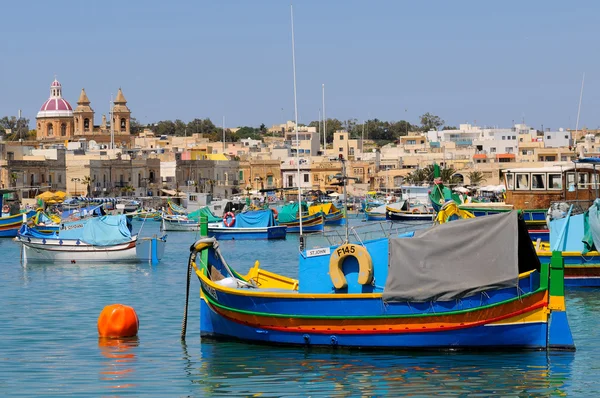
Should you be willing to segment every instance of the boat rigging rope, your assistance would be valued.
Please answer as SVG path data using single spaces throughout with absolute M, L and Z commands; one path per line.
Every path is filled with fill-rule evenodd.
M 185 341 L 187 326 L 188 305 L 189 301 L 189 295 L 191 279 L 192 269 L 192 263 L 196 255 L 196 251 L 195 250 L 190 253 L 188 264 L 187 274 L 186 295 L 184 311 L 184 314 L 182 322 L 181 341 Z

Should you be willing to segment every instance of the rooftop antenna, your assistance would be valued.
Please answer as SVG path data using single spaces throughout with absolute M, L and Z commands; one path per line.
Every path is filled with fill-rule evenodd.
M 111 122 L 110 120 L 111 125 L 110 138 L 110 150 L 114 149 L 114 104 L 112 95 L 111 93 L 110 108 L 110 114 Z
M 300 241 L 299 247 L 300 251 L 304 251 L 304 242 L 302 218 L 302 193 L 300 179 L 299 149 L 298 121 L 297 98 L 296 72 L 295 51 L 294 23 L 293 12 L 293 5 L 290 3 L 291 21 L 292 43 L 293 78 L 294 94 L 295 129 L 296 145 L 297 180 L 298 201 L 299 211 L 299 243 Z
M 580 114 L 582 99 L 583 91 L 584 87 L 585 73 L 583 73 L 581 89 L 580 94 L 578 109 L 576 123 L 575 135 L 575 139 L 577 139 L 578 127 L 580 118 Z
M 326 127 L 325 104 L 325 87 L 323 83 L 322 85 L 322 99 L 323 119 L 323 154 L 325 154 L 326 148 L 326 136 L 327 132 Z

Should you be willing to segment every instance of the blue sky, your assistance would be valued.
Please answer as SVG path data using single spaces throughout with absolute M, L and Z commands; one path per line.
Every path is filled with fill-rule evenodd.
M 521 120 L 536 127 L 575 127 L 582 75 L 586 73 L 580 125 L 595 128 L 600 125 L 597 111 L 600 107 L 599 2 L 591 1 L 358 1 L 304 0 L 294 2 L 299 120 L 304 124 L 317 119 L 321 103 L 321 84 L 325 83 L 327 117 L 367 119 L 406 120 L 416 123 L 422 113 L 433 112 L 453 125 L 466 122 L 507 127 Z M 111 95 L 121 86 L 135 118 L 144 123 L 167 119 L 211 118 L 218 125 L 225 115 L 227 126 L 271 124 L 293 119 L 293 91 L 289 2 L 272 0 L 170 1 L 58 1 L 50 2 L 11 1 L 3 5 L 0 33 L 3 44 L 0 107 L 0 115 L 15 115 L 19 108 L 31 120 L 49 94 L 49 85 L 56 74 L 63 85 L 63 95 L 74 107 L 81 88 L 85 87 L 96 113 L 96 124 L 108 109 Z

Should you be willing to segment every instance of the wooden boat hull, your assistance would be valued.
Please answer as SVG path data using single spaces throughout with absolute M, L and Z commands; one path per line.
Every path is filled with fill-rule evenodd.
M 600 287 L 600 253 L 594 251 L 584 255 L 579 252 L 562 252 L 565 266 L 564 273 L 565 287 Z M 538 256 L 542 262 L 549 261 L 551 255 L 551 251 L 537 251 Z
M 180 232 L 199 231 L 199 223 L 194 220 L 172 219 L 164 218 L 163 217 L 161 227 L 162 231 L 176 232 Z
M 23 245 L 23 250 L 22 254 L 24 262 L 86 262 L 94 263 L 105 262 L 137 262 L 138 258 L 136 254 L 136 246 L 137 236 L 128 242 L 120 244 L 108 246 L 96 246 L 73 240 L 47 239 L 33 238 L 20 235 L 16 238 Z
M 366 211 L 365 214 L 365 219 L 368 221 L 385 221 L 386 219 L 386 214 L 384 213 L 372 213 L 368 211 Z
M 503 347 L 535 349 L 547 348 L 548 321 L 547 314 L 548 297 L 547 292 L 529 290 L 518 298 L 506 301 L 506 296 L 515 296 L 514 289 L 504 289 L 492 293 L 485 308 L 476 308 L 481 302 L 480 296 L 461 302 L 461 311 L 449 310 L 447 303 L 440 305 L 433 303 L 396 303 L 381 307 L 381 295 L 374 294 L 364 298 L 354 294 L 334 297 L 330 294 L 273 293 L 244 295 L 232 289 L 225 289 L 201 278 L 201 337 L 223 337 L 255 342 L 300 345 L 363 347 L 368 348 L 422 349 L 499 348 Z M 520 287 L 527 290 L 530 281 L 525 279 Z
M 391 212 L 387 211 L 386 214 L 386 219 L 393 221 L 414 221 L 418 220 L 422 221 L 433 220 L 435 216 L 435 213 L 424 213 L 414 212 L 416 213 L 399 211 L 400 212 Z
M 346 217 L 344 216 L 343 212 L 339 211 L 325 215 L 325 225 L 345 225 L 346 221 Z
M 241 240 L 284 239 L 286 238 L 286 226 L 275 226 L 260 228 L 239 228 L 217 227 L 210 227 L 209 225 L 208 232 L 209 236 L 214 237 L 219 240 Z
M 324 217 L 322 213 L 319 214 L 303 217 L 302 224 L 302 233 L 316 232 L 320 232 L 324 230 Z M 287 227 L 286 233 L 300 233 L 300 227 L 299 220 L 294 221 L 286 223 L 279 222 L 279 225 Z
M 23 223 L 23 215 L 24 213 L 13 215 L 13 216 L 0 217 L 0 238 L 5 237 L 12 238 L 16 237 L 18 232 L 20 228 Z M 36 212 L 34 211 L 30 211 L 26 213 L 27 220 L 29 220 L 35 216 Z

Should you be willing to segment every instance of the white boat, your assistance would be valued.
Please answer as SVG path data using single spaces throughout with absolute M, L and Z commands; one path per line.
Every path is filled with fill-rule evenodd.
M 59 240 L 40 238 L 27 237 L 19 234 L 16 239 L 23 244 L 23 249 L 22 254 L 24 262 L 69 262 L 74 263 L 89 262 L 93 263 L 104 262 L 137 262 L 138 258 L 136 250 L 136 246 L 137 236 L 133 236 L 129 242 L 107 246 L 100 246 L 88 244 L 77 240 Z
M 183 215 L 163 215 L 162 219 L 161 226 L 162 231 L 199 231 L 199 225 L 198 221 L 190 219 Z
M 22 244 L 22 255 L 24 262 L 114 262 L 137 262 L 138 258 L 136 253 L 137 235 L 132 235 L 125 215 L 94 217 L 71 222 L 61 223 L 60 230 L 49 233 L 43 233 L 24 224 L 19 231 L 16 240 Z

